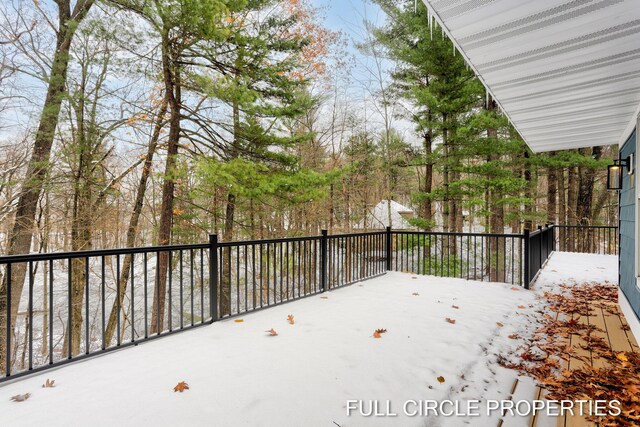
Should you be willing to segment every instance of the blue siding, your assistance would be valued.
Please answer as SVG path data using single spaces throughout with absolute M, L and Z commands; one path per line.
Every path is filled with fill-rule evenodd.
M 620 287 L 630 303 L 639 319 L 640 317 L 640 289 L 636 286 L 635 271 L 635 250 L 636 246 L 635 225 L 635 196 L 636 190 L 635 186 L 631 179 L 635 179 L 636 170 L 633 177 L 625 173 L 623 177 L 623 185 L 620 194 L 620 212 L 619 216 L 620 234 L 620 258 L 619 275 Z M 620 158 L 625 158 L 631 154 L 636 155 L 636 130 L 625 143 L 620 150 Z

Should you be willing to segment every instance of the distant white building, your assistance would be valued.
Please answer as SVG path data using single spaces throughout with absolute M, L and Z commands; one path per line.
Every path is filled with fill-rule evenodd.
M 405 206 L 395 201 L 382 200 L 371 210 L 367 214 L 355 227 L 357 229 L 380 229 L 390 226 L 394 229 L 410 229 L 414 227 L 407 220 L 414 217 L 415 213 L 412 209 Z M 389 216 L 389 206 L 391 211 Z

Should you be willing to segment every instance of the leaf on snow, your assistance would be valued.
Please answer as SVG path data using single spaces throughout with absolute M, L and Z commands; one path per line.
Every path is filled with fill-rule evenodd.
M 174 392 L 178 392 L 182 393 L 184 391 L 189 389 L 189 388 L 188 384 L 184 381 L 180 381 L 174 388 Z
M 270 330 L 266 331 L 269 335 L 270 336 L 276 336 L 278 335 L 276 331 L 272 328 Z
M 504 324 L 500 322 L 496 322 L 496 325 L 500 327 L 503 327 L 504 325 Z
M 376 329 L 373 334 L 373 337 L 376 338 L 381 338 L 381 334 L 385 333 L 388 331 L 385 329 Z
M 521 309 L 525 309 L 525 306 L 523 305 L 519 305 L 518 308 Z
M 242 319 L 235 319 L 234 322 L 238 323 L 242 323 L 245 321 Z
M 446 322 L 453 324 L 457 323 L 456 322 L 456 320 L 449 318 L 444 319 L 446 320 Z
M 443 376 L 439 376 L 438 375 L 437 380 L 439 383 L 443 383 L 445 382 L 445 378 Z
M 287 318 L 287 322 L 288 320 L 289 324 L 294 325 L 294 316 L 292 315 L 288 315 Z
M 452 308 L 457 309 L 459 309 L 459 306 L 455 305 L 452 305 Z
M 11 400 L 17 402 L 21 402 L 25 401 L 30 397 L 30 393 L 26 393 L 26 394 L 12 396 L 10 399 Z
M 55 387 L 55 380 L 52 380 L 46 379 L 45 383 L 41 386 L 44 388 L 50 388 Z
M 415 292 L 411 294 L 414 296 L 419 296 L 419 293 L 417 292 Z

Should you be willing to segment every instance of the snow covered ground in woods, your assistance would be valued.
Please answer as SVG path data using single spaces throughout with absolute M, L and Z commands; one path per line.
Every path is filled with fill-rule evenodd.
M 383 277 L 244 316 L 240 324 L 232 319 L 56 369 L 0 386 L 0 426 L 64 425 L 119 426 L 213 426 L 314 426 L 461 425 L 470 420 L 472 425 L 497 425 L 498 413 L 493 420 L 481 419 L 407 417 L 401 413 L 405 400 L 436 399 L 507 399 L 516 374 L 497 365 L 498 354 L 512 353 L 521 341 L 507 338 L 512 333 L 524 338 L 535 326 L 533 321 L 538 304 L 534 292 L 510 285 L 413 275 L 408 273 L 390 273 Z M 399 417 L 377 418 L 345 415 L 348 399 L 378 399 L 383 406 L 388 399 Z M 173 392 L 173 386 L 185 380 L 191 388 L 183 393 Z M 11 396 L 31 392 L 29 400 L 19 403 L 10 401 Z M 40 388 L 47 378 L 56 380 L 56 388 Z M 372 336 L 376 328 L 388 329 L 378 340 Z M 295 324 L 290 326 L 286 320 L 289 313 L 295 317 Z M 265 331 L 275 328 L 279 335 L 271 337 Z

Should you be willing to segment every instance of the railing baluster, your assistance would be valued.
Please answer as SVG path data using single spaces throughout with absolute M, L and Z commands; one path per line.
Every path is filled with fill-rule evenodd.
M 73 335 L 72 328 L 72 311 L 73 305 L 72 276 L 72 258 L 68 258 L 68 312 L 67 335 L 67 359 L 72 359 L 72 339 Z
M 130 300 L 131 313 L 130 317 L 131 325 L 131 342 L 135 342 L 135 254 L 131 254 L 130 273 L 131 279 L 130 292 L 131 292 L 130 296 L 131 302 Z
M 147 266 L 148 260 L 148 256 L 147 252 L 144 252 L 143 257 L 143 272 L 144 278 L 143 276 L 144 285 L 143 289 L 144 295 L 144 339 L 148 338 L 148 264 Z
M 49 300 L 49 365 L 52 365 L 54 363 L 53 358 L 53 302 L 53 282 L 54 278 L 53 269 L 54 266 L 53 259 L 50 259 L 49 262 Z M 104 330 L 104 317 L 103 319 L 103 332 Z
M 252 299 L 252 307 L 255 311 L 256 307 L 256 261 L 255 263 L 256 255 L 256 249 L 255 251 L 256 246 L 252 244 Z
M 189 249 L 190 265 L 190 298 L 191 326 L 194 326 L 194 320 L 195 322 L 194 315 L 194 254 L 193 249 Z
M 184 314 L 183 285 L 183 281 L 184 277 L 183 272 L 184 263 L 183 262 L 184 254 L 181 249 L 179 252 L 179 300 L 180 312 L 179 310 L 180 318 L 180 329 L 184 329 Z
M 6 309 L 7 309 L 6 314 L 6 351 L 5 360 L 6 364 L 5 369 L 5 377 L 9 377 L 11 374 L 11 357 L 12 353 L 11 348 L 12 324 L 11 308 L 12 302 L 12 264 L 8 262 L 6 272 L 7 278 Z
M 85 257 L 85 281 L 84 285 L 85 289 L 85 354 L 90 354 L 90 344 L 89 337 L 90 333 L 89 328 L 90 328 L 89 313 L 89 287 L 90 283 L 89 278 L 89 257 Z
M 120 313 L 121 309 L 120 296 L 120 285 L 121 287 L 120 278 L 120 255 L 116 255 L 116 296 L 117 318 L 117 331 L 116 342 L 119 347 L 121 343 L 121 326 Z
M 168 251 L 168 300 L 169 298 L 168 305 L 168 328 L 169 332 L 173 332 L 173 303 L 172 299 L 173 295 L 173 251 Z
M 106 296 L 106 288 L 105 271 L 106 273 L 105 264 L 105 256 L 101 256 L 101 312 L 102 316 L 101 333 L 102 343 L 101 347 L 103 351 L 107 346 L 105 342 L 106 336 L 105 338 L 106 324 L 106 306 L 105 302 Z
M 28 296 L 28 321 L 29 329 L 28 327 L 29 343 L 29 354 L 28 369 L 31 370 L 33 369 L 33 296 L 34 280 L 33 263 L 31 260 L 28 264 L 29 273 Z

